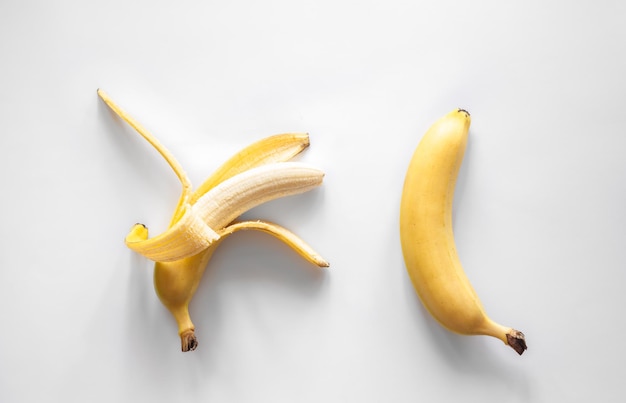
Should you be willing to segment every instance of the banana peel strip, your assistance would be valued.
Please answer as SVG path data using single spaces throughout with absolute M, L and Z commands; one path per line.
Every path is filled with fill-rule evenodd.
M 287 229 L 277 224 L 265 221 L 255 220 L 257 221 L 243 221 L 234 223 L 222 229 L 219 233 L 222 238 L 241 230 L 258 230 L 271 235 L 288 245 L 290 247 L 306 260 L 319 267 L 329 267 L 329 263 L 318 253 L 298 236 Z
M 114 112 L 134 129 L 158 151 L 171 167 L 181 183 L 182 190 L 177 209 L 180 214 L 179 219 L 165 231 L 157 236 L 148 239 L 148 230 L 143 231 L 135 225 L 125 239 L 127 247 L 153 261 L 172 261 L 195 255 L 205 249 L 213 242 L 219 238 L 216 232 L 205 223 L 189 202 L 191 195 L 191 183 L 186 173 L 172 154 L 147 130 L 113 101 L 103 90 L 98 89 L 97 93 L 100 97 Z

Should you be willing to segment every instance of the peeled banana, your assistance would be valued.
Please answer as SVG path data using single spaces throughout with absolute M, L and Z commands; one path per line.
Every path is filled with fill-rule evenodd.
M 425 307 L 440 324 L 453 332 L 466 335 L 486 335 L 498 338 L 511 347 L 520 355 L 527 349 L 523 332 L 496 323 L 487 316 L 477 295 L 465 273 L 457 254 L 452 225 L 452 206 L 456 180 L 465 152 L 471 119 L 469 113 L 462 109 L 456 109 L 442 117 L 431 126 L 421 140 L 411 159 L 405 178 L 400 207 L 400 228 L 401 244 L 406 267 L 414 287 Z
M 296 235 L 277 224 L 261 221 L 235 222 L 236 218 L 248 210 L 265 202 L 278 198 L 306 192 L 322 184 L 324 173 L 318 169 L 302 163 L 287 162 L 309 146 L 308 134 L 280 134 L 263 139 L 243 149 L 228 160 L 195 190 L 185 172 L 175 158 L 159 141 L 122 109 L 100 88 L 97 93 L 108 106 L 151 144 L 166 160 L 177 176 L 182 186 L 182 192 L 167 230 L 153 237 L 149 237 L 147 226 L 135 223 L 124 241 L 129 248 L 155 262 L 154 279 L 155 290 L 161 301 L 169 310 L 177 322 L 182 351 L 193 351 L 198 345 L 194 326 L 189 315 L 189 304 L 196 291 L 207 264 L 218 245 L 228 236 L 240 230 L 258 230 L 269 234 L 284 242 L 308 261 L 320 267 L 328 267 L 329 263 Z

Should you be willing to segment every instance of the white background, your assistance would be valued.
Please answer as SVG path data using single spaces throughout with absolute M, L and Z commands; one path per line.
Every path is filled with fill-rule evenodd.
M 0 402 L 459 402 L 616 402 L 623 398 L 625 267 L 626 136 L 624 122 L 626 102 L 626 1 L 333 1 L 27 1 L 5 0 L 0 3 L 0 135 L 2 185 L 0 239 Z M 109 111 L 95 93 L 100 87 L 150 130 L 173 152 L 197 185 L 235 151 L 263 137 L 282 132 L 310 132 L 311 146 L 299 159 L 326 171 L 324 186 L 309 193 L 269 203 L 244 215 L 276 221 L 297 233 L 332 263 L 328 271 L 313 268 L 283 244 L 262 233 L 239 233 L 222 244 L 210 264 L 190 308 L 200 345 L 195 352 L 182 354 L 175 324 L 152 290 L 152 264 L 127 249 L 122 241 L 133 222 L 147 223 L 154 235 L 165 228 L 181 188 L 168 166 L 148 144 Z M 433 121 L 457 106 L 470 110 L 473 120 L 455 201 L 455 232 L 461 259 L 491 318 L 524 331 L 530 349 L 521 357 L 494 338 L 457 336 L 444 330 L 426 314 L 412 288 L 401 255 L 398 230 L 399 202 L 405 170 L 415 146 Z

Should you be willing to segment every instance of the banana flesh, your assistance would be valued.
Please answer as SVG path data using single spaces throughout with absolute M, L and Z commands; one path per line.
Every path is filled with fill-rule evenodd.
M 523 332 L 496 323 L 488 317 L 462 266 L 457 253 L 452 226 L 452 205 L 457 176 L 465 153 L 471 119 L 467 111 L 459 109 L 449 113 L 433 124 L 423 137 L 413 155 L 406 174 L 400 206 L 400 232 L 402 249 L 407 270 L 416 291 L 426 308 L 439 323 L 453 332 L 465 335 L 486 335 L 498 338 L 511 347 L 520 355 L 527 349 Z
M 308 134 L 288 133 L 267 137 L 243 149 L 228 160 L 198 187 L 194 191 L 188 176 L 174 157 L 158 140 L 121 108 L 103 91 L 99 89 L 97 94 L 114 112 L 131 126 L 161 154 L 176 174 L 182 186 L 182 191 L 167 231 L 150 238 L 148 228 L 142 224 L 135 224 L 125 239 L 126 245 L 134 251 L 155 262 L 154 279 L 155 290 L 161 301 L 170 311 L 177 323 L 183 351 L 193 351 L 198 344 L 188 308 L 208 263 L 217 246 L 227 237 L 241 230 L 257 230 L 271 235 L 285 243 L 310 263 L 320 267 L 329 267 L 328 263 L 305 242 L 292 232 L 276 224 L 262 221 L 234 222 L 240 215 L 254 207 L 275 199 L 306 192 L 322 184 L 324 175 L 322 171 L 306 164 L 288 161 L 310 146 Z
M 260 204 L 275 199 L 308 191 L 320 185 L 324 175 L 322 171 L 301 163 L 293 162 L 282 162 L 259 166 L 229 178 L 210 190 L 199 199 L 194 204 L 205 223 L 214 228 L 223 228 L 243 213 Z

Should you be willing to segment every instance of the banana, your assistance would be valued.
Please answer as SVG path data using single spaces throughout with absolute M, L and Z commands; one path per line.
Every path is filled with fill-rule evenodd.
M 488 317 L 460 262 L 456 249 L 452 225 L 452 207 L 456 180 L 465 152 L 471 119 L 469 113 L 461 108 L 449 113 L 434 123 L 424 135 L 414 153 L 406 173 L 400 207 L 400 233 L 402 250 L 407 270 L 416 291 L 427 310 L 441 325 L 453 332 L 465 335 L 487 335 L 500 339 L 521 355 L 527 349 L 524 334 L 517 330 L 500 325 Z
M 318 267 L 328 267 L 329 263 L 295 234 L 274 223 L 259 221 L 234 222 L 241 214 L 263 203 L 282 197 L 303 193 L 321 185 L 324 175 L 322 171 L 306 164 L 288 161 L 309 146 L 309 134 L 289 133 L 267 137 L 243 149 L 228 160 L 198 187 L 194 190 L 188 176 L 174 157 L 158 140 L 121 108 L 103 91 L 98 88 L 97 94 L 114 112 L 131 126 L 161 154 L 176 174 L 182 186 L 182 192 L 167 230 L 151 238 L 148 229 L 144 224 L 135 224 L 125 239 L 126 245 L 132 250 L 155 262 L 154 285 L 157 295 L 176 321 L 183 351 L 193 351 L 198 345 L 194 326 L 189 315 L 189 304 L 195 293 L 208 263 L 217 246 L 227 237 L 241 230 L 256 230 L 267 233 L 284 242 L 305 259 Z

